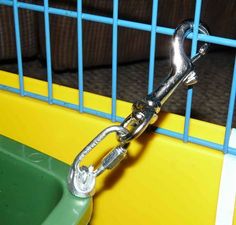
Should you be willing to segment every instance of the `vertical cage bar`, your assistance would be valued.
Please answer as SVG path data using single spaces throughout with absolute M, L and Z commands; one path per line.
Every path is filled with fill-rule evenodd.
M 156 39 L 156 29 L 157 23 L 158 5 L 158 0 L 153 0 L 152 12 L 152 16 L 151 33 L 150 49 L 150 53 L 149 70 L 148 88 L 148 93 L 150 93 L 153 91 L 154 77 L 155 61 L 155 57 Z
M 53 98 L 52 93 L 52 73 L 51 58 L 51 54 L 50 37 L 50 30 L 49 15 L 49 11 L 48 13 L 49 8 L 48 4 L 48 0 L 44 0 L 44 16 L 45 28 L 45 32 L 46 50 L 46 56 L 47 68 L 47 72 L 48 90 L 48 101 L 51 105 L 52 103 Z
M 18 67 L 19 81 L 20 93 L 23 97 L 24 95 L 24 87 L 23 70 L 22 59 L 21 42 L 20 32 L 19 17 L 18 4 L 17 0 L 13 0 L 13 11 L 14 17 L 15 35 L 16 43 L 17 59 Z
M 192 57 L 196 54 L 197 50 L 198 35 L 198 31 L 200 20 L 201 10 L 202 0 L 197 0 L 196 2 L 194 20 L 193 37 L 192 41 L 191 56 Z M 192 101 L 193 91 L 192 87 L 189 87 L 187 93 L 187 97 L 185 115 L 184 131 L 183 138 L 184 142 L 187 142 L 188 140 L 189 134 L 189 130 L 191 113 Z
M 236 96 L 236 55 L 235 57 L 234 68 L 232 84 L 231 89 L 229 104 L 228 111 L 226 126 L 225 134 L 224 139 L 224 143 L 223 150 L 226 154 L 228 151 L 231 129 L 232 127 L 233 115 L 234 117 L 234 111 Z
M 84 101 L 83 82 L 83 38 L 82 31 L 83 33 L 82 26 L 82 0 L 77 0 L 77 35 L 78 41 L 77 39 L 78 49 L 78 78 L 79 86 L 78 84 L 79 94 L 79 111 L 82 112 L 83 112 L 84 105 Z
M 112 113 L 111 118 L 113 122 L 116 121 L 116 113 L 117 95 L 117 58 L 118 52 L 117 54 L 118 44 L 118 0 L 113 0 L 113 21 L 112 40 Z

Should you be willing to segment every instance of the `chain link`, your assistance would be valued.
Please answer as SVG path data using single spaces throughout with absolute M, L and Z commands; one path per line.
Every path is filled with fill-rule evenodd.
M 70 169 L 68 181 L 70 191 L 75 195 L 81 197 L 89 197 L 94 194 L 95 182 L 96 177 L 103 173 L 106 169 L 112 169 L 118 165 L 126 156 L 129 142 L 138 137 L 145 131 L 148 126 L 156 121 L 161 107 L 174 91 L 181 83 L 185 83 L 187 85 L 191 85 L 197 83 L 197 77 L 192 64 L 207 52 L 208 44 L 205 43 L 200 49 L 198 54 L 193 59 L 189 59 L 185 54 L 183 48 L 183 41 L 186 36 L 193 28 L 193 22 L 186 21 L 177 28 L 173 36 L 173 51 L 172 68 L 170 73 L 164 81 L 159 85 L 157 89 L 143 99 L 134 103 L 132 109 L 132 113 L 119 125 L 106 128 L 91 141 L 78 155 L 75 159 Z M 93 165 L 88 167 L 80 164 L 84 157 L 91 151 L 105 138 L 112 133 L 116 133 L 117 137 L 118 143 L 101 161 L 96 170 Z M 208 31 L 201 24 L 199 28 L 201 33 L 208 34 Z

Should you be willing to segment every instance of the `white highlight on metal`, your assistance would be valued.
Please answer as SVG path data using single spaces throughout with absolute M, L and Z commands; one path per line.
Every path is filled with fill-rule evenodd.
M 216 217 L 216 221 L 215 225 L 232 225 L 233 223 L 234 214 L 234 210 L 236 198 L 236 156 L 229 154 L 225 154 L 223 164 L 221 179 L 220 186 L 218 202 Z M 231 134 L 229 146 L 232 147 L 236 148 L 236 129 L 232 129 Z

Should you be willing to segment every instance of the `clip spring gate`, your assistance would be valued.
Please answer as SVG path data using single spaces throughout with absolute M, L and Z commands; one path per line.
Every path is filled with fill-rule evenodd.
M 172 47 L 171 70 L 166 79 L 151 93 L 145 98 L 134 103 L 132 109 L 132 113 L 119 125 L 115 126 L 111 126 L 105 129 L 92 140 L 76 157 L 70 169 L 68 179 L 68 185 L 69 189 L 73 195 L 83 198 L 85 198 L 93 196 L 95 192 L 96 177 L 103 173 L 107 169 L 112 169 L 118 165 L 126 156 L 129 142 L 141 135 L 145 131 L 149 124 L 153 123 L 157 120 L 159 112 L 162 106 L 181 83 L 183 83 L 188 86 L 197 83 L 197 78 L 193 64 L 195 62 L 206 53 L 209 45 L 205 43 L 201 46 L 198 53 L 191 59 L 188 58 L 185 53 L 183 47 L 183 41 L 189 33 L 193 31 L 193 22 L 189 21 L 185 21 L 177 27 L 174 33 L 172 41 Z M 105 138 L 112 133 L 116 133 L 119 144 L 109 152 L 101 161 L 97 169 L 94 169 L 94 166 L 88 166 L 80 165 L 84 157 L 90 152 Z M 200 33 L 209 34 L 208 30 L 200 23 L 199 28 Z

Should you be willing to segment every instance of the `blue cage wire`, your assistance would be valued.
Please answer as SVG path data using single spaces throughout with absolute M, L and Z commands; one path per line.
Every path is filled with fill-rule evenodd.
M 17 55 L 19 80 L 19 89 L 0 84 L 0 89 L 7 90 L 21 95 L 30 97 L 45 101 L 51 104 L 55 104 L 78 110 L 84 112 L 116 121 L 120 122 L 124 119 L 117 116 L 116 112 L 117 96 L 117 54 L 118 32 L 118 27 L 122 27 L 150 32 L 151 33 L 150 48 L 149 74 L 148 83 L 148 90 L 149 94 L 153 90 L 154 76 L 154 70 L 156 42 L 156 34 L 173 35 L 174 29 L 157 25 L 158 7 L 158 0 L 153 0 L 151 24 L 143 23 L 120 19 L 118 17 L 118 6 L 119 0 L 113 0 L 113 17 L 100 16 L 92 14 L 84 13 L 82 9 L 82 0 L 77 0 L 77 11 L 66 10 L 53 7 L 49 7 L 48 0 L 44 0 L 44 5 L 39 5 L 23 2 L 16 0 L 0 0 L 0 4 L 13 7 Z M 84 106 L 83 73 L 83 50 L 82 45 L 83 41 L 82 24 L 83 20 L 112 25 L 112 91 L 111 114 L 96 110 L 92 108 L 88 108 Z M 79 101 L 78 105 L 56 99 L 53 97 L 52 74 L 51 57 L 50 34 L 49 14 L 54 14 L 62 16 L 77 18 L 78 64 L 78 95 Z M 19 20 L 19 8 L 31 10 L 44 13 L 46 49 L 47 74 L 48 90 L 48 95 L 47 97 L 30 92 L 25 90 L 24 85 L 21 46 Z M 187 96 L 184 128 L 183 133 L 178 133 L 167 129 L 159 128 L 155 132 L 181 139 L 186 142 L 191 142 L 205 146 L 228 153 L 236 154 L 236 149 L 229 147 L 229 142 L 233 119 L 236 94 L 236 57 L 235 57 L 232 83 L 230 95 L 224 140 L 223 145 L 194 137 L 189 135 L 190 120 L 192 101 L 193 89 L 188 89 Z M 193 33 L 189 34 L 187 38 L 192 39 L 191 55 L 192 57 L 196 54 L 198 41 L 202 41 L 219 45 L 232 47 L 236 48 L 236 39 L 232 39 L 218 36 L 200 34 L 198 33 L 202 4 L 202 0 L 196 0 L 194 20 L 194 28 Z

